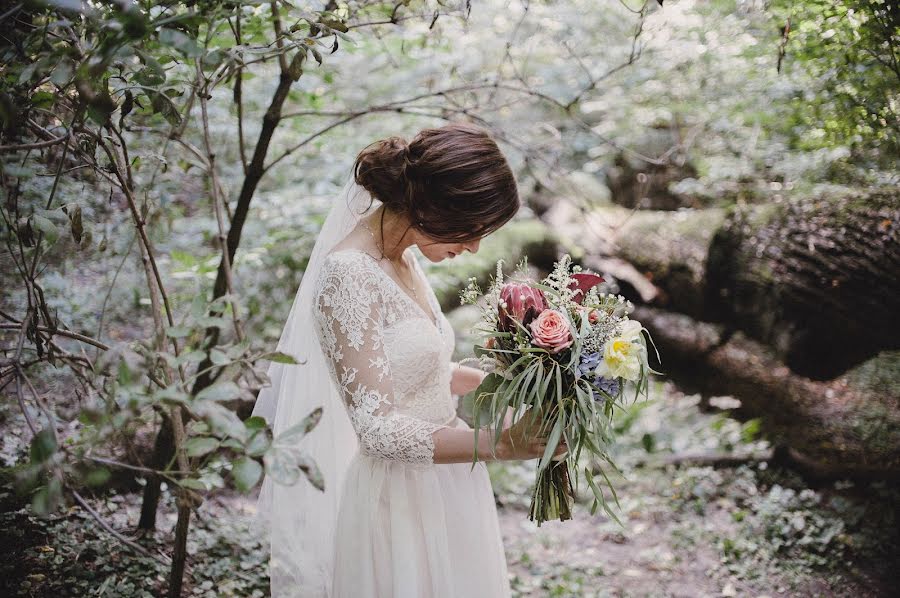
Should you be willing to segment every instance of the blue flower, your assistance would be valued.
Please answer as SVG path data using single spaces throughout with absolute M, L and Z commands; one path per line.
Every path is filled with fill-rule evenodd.
M 578 368 L 578 373 L 583 376 L 589 374 L 597 368 L 602 358 L 600 352 L 593 352 L 595 353 L 583 354 Z
M 611 379 L 600 376 L 595 379 L 594 383 L 597 387 L 610 396 L 614 397 L 618 394 L 620 389 L 618 379 Z M 606 401 L 607 399 L 606 395 L 592 389 L 592 393 L 594 401 L 599 401 L 601 400 Z

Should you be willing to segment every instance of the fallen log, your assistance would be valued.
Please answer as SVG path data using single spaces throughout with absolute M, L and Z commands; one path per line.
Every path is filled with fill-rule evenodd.
M 775 443 L 791 447 L 793 459 L 822 476 L 841 477 L 896 477 L 900 470 L 900 351 L 885 351 L 831 380 L 817 381 L 797 374 L 775 357 L 769 348 L 739 332 L 728 331 L 722 326 L 698 321 L 688 316 L 640 305 L 632 315 L 650 331 L 662 357 L 662 363 L 654 366 L 687 388 L 711 395 L 730 395 L 740 398 L 741 406 L 733 411 L 740 420 L 760 416 L 766 436 Z
M 900 235 L 900 190 L 891 189 L 861 193 L 843 192 L 830 196 L 820 196 L 732 210 L 710 244 L 706 270 L 707 318 L 732 323 L 752 337 L 774 348 L 791 370 L 818 379 L 826 379 L 868 359 L 884 349 L 900 349 Z
M 616 207 L 600 207 L 585 216 L 560 203 L 544 215 L 552 227 L 579 241 L 585 249 L 584 264 L 596 263 L 613 256 L 635 267 L 657 290 L 646 303 L 684 313 L 701 320 L 726 322 L 766 345 L 795 372 L 820 380 L 830 379 L 884 350 L 900 349 L 900 247 L 900 190 L 885 189 L 865 192 L 846 191 L 757 205 L 737 205 L 727 210 L 637 211 Z M 636 302 L 649 295 L 632 276 L 622 279 L 623 293 Z

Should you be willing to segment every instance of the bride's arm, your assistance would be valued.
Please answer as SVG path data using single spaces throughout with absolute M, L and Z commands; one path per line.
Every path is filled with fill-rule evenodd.
M 477 388 L 487 373 L 480 369 L 462 365 L 457 362 L 450 361 L 451 381 L 450 385 L 452 393 L 461 396 L 466 394 Z
M 406 414 L 396 407 L 405 401 L 398 396 L 385 347 L 382 306 L 371 298 L 378 296 L 376 288 L 371 288 L 374 280 L 357 271 L 348 272 L 336 262 L 331 269 L 323 271 L 322 287 L 314 299 L 316 331 L 336 384 L 345 402 L 362 451 L 369 455 L 383 459 L 422 464 L 472 462 L 475 455 L 475 439 L 473 430 L 435 423 Z M 530 428 L 518 424 L 502 431 L 500 441 L 495 450 L 492 433 L 488 430 L 479 431 L 478 459 L 529 459 L 542 455 L 545 442 Z

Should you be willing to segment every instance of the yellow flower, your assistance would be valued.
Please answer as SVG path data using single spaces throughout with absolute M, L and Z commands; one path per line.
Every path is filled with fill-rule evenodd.
M 646 348 L 638 340 L 642 326 L 638 322 L 631 320 L 626 320 L 623 324 L 621 333 L 607 342 L 604 348 L 603 359 L 597 368 L 596 373 L 607 378 L 623 378 L 627 380 L 635 381 L 639 379 L 642 365 L 646 364 Z

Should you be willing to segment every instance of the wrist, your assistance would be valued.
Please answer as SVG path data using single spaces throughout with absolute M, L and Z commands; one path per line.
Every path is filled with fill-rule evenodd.
M 508 446 L 505 440 L 505 432 L 501 434 L 500 438 L 495 444 L 494 439 L 494 432 L 489 428 L 485 428 L 480 431 L 478 439 L 478 450 L 479 460 L 484 461 L 492 460 L 497 461 L 507 460 L 508 456 Z

